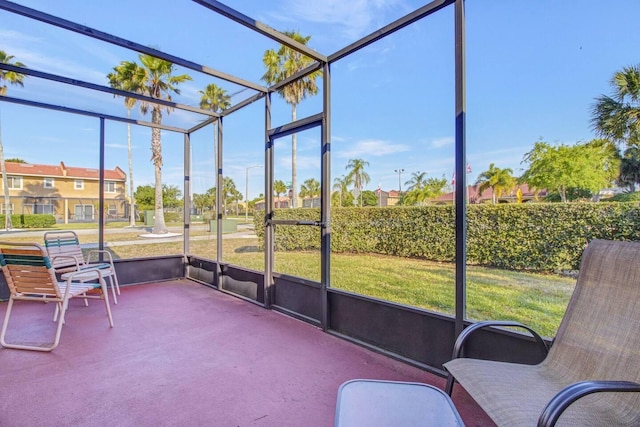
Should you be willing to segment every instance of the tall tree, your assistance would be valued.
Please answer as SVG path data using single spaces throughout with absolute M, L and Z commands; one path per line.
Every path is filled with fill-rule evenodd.
M 536 142 L 533 149 L 525 155 L 523 163 L 528 163 L 529 166 L 519 180 L 528 184 L 531 188 L 544 189 L 557 192 L 562 202 L 567 202 L 570 194 L 581 194 L 581 190 L 586 190 L 595 195 L 601 189 L 609 187 L 618 175 L 620 161 L 615 146 L 608 140 L 597 139 L 589 142 L 569 146 L 562 144 L 554 147 L 543 141 Z
M 264 52 L 263 61 L 266 71 L 261 79 L 271 86 L 290 77 L 314 63 L 314 60 L 287 46 L 281 45 L 278 50 L 270 49 Z M 316 71 L 291 83 L 278 90 L 279 95 L 281 95 L 287 104 L 291 105 L 292 111 L 292 121 L 297 120 L 297 105 L 308 96 L 317 95 L 318 87 L 315 80 L 321 75 L 321 71 Z M 292 207 L 297 207 L 297 134 L 293 133 L 292 138 Z M 297 32 L 287 32 L 283 34 L 304 45 L 309 42 L 311 36 L 303 36 Z
M 229 177 L 223 177 L 222 197 L 222 201 L 224 206 L 224 211 L 225 217 L 227 214 L 227 207 L 228 203 L 232 203 L 235 198 L 237 193 L 239 193 L 237 189 L 234 181 Z
M 492 201 L 495 205 L 498 199 L 502 196 L 503 192 L 508 191 L 515 186 L 516 180 L 512 175 L 514 170 L 507 168 L 503 169 L 496 167 L 494 163 L 491 163 L 488 170 L 479 174 L 477 178 L 476 185 L 479 185 L 478 190 L 480 196 L 486 189 L 491 188 L 493 193 L 492 196 Z
M 279 203 L 280 194 L 285 194 L 287 190 L 286 184 L 281 180 L 277 180 L 275 181 L 274 182 L 274 193 L 275 193 Z
M 640 147 L 640 66 L 630 66 L 616 72 L 610 82 L 613 92 L 611 96 L 603 95 L 596 98 L 596 102 L 592 108 L 592 125 L 599 134 L 616 142 L 623 142 L 629 147 L 633 146 Z
M 342 175 L 341 177 L 336 177 L 334 180 L 333 190 L 338 194 L 339 206 L 345 206 L 343 202 L 346 197 L 348 193 L 348 187 L 350 183 L 346 176 Z
M 225 110 L 231 106 L 231 99 L 226 90 L 212 83 L 207 85 L 203 91 L 198 91 L 201 95 L 200 108 L 212 111 L 218 113 Z M 217 184 L 218 173 L 217 156 L 218 134 L 217 127 L 219 124 L 217 120 L 213 126 L 213 158 L 216 186 Z
M 122 90 L 134 92 L 139 92 L 139 86 L 135 79 L 138 74 L 139 76 L 138 64 L 134 62 L 122 62 L 121 64 L 113 68 L 113 72 L 108 74 L 107 78 L 111 87 Z M 132 155 L 131 132 L 131 124 L 127 122 L 127 142 L 128 156 L 129 178 L 130 206 L 130 226 L 135 227 L 135 207 L 133 165 Z M 131 111 L 137 102 L 136 98 L 125 97 L 124 104 L 127 111 L 127 116 L 130 120 L 131 115 Z
M 129 68 L 133 70 L 129 80 L 122 85 L 130 91 L 140 93 L 150 97 L 172 101 L 172 93 L 179 94 L 178 84 L 192 79 L 188 74 L 173 75 L 175 65 L 170 62 L 149 55 L 139 54 L 140 64 L 129 61 L 122 61 L 119 67 Z M 168 232 L 165 222 L 162 194 L 162 170 L 163 160 L 162 156 L 161 133 L 160 129 L 154 127 L 151 131 L 151 160 L 154 165 L 155 185 L 155 217 L 152 233 L 157 234 L 164 234 Z M 161 105 L 147 102 L 140 102 L 140 110 L 144 115 L 151 110 L 152 123 L 161 125 L 163 108 Z M 167 115 L 171 112 L 172 108 L 166 107 Z
M 10 192 L 8 186 L 8 182 L 5 164 L 3 144 L 0 131 L 0 171 L 2 174 L 2 178 L 4 198 L 5 214 L 5 229 L 8 230 L 12 228 L 11 214 L 12 214 L 10 199 Z M 13 85 L 23 86 L 24 75 L 23 74 L 11 71 L 0 70 L 0 96 L 5 96 L 7 92 L 7 86 L 2 82 L 6 82 Z M 27 67 L 22 63 L 17 61 L 12 63 L 14 57 L 1 50 L 0 51 L 0 63 L 23 67 Z
M 427 174 L 427 172 L 422 172 L 419 171 L 412 173 L 410 181 L 405 182 L 405 186 L 408 192 L 415 189 L 419 190 L 424 187 Z
M 420 188 L 416 187 L 413 188 L 404 195 L 401 200 L 403 205 L 424 205 L 428 200 L 432 200 L 445 193 L 445 189 L 448 185 L 448 181 L 446 177 L 442 176 L 442 178 L 427 178 L 422 184 Z
M 635 192 L 636 183 L 640 182 L 640 147 L 630 147 L 625 150 L 620 163 L 620 170 L 619 175 L 616 181 L 617 185 L 622 186 L 628 186 L 631 192 Z
M 311 178 L 304 181 L 303 185 L 301 186 L 300 197 L 310 197 L 312 198 L 320 195 L 320 184 L 315 178 Z
M 369 166 L 369 162 L 362 159 L 350 159 L 346 167 L 347 170 L 349 171 L 347 175 L 347 180 L 354 185 L 354 189 L 358 190 L 360 197 L 360 206 L 363 206 L 362 195 L 362 191 L 364 186 L 370 182 L 370 177 L 364 170 L 366 166 Z

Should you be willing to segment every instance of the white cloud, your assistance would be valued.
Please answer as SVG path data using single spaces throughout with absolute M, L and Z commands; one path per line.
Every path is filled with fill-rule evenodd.
M 334 25 L 339 28 L 339 32 L 344 36 L 353 39 L 362 37 L 375 29 L 380 25 L 379 18 L 388 9 L 396 7 L 400 4 L 400 0 L 353 0 L 349 1 L 339 0 L 307 1 L 287 0 L 284 5 L 284 9 L 288 11 L 289 16 L 315 23 Z
M 441 137 L 443 138 L 438 138 L 431 141 L 431 146 L 435 148 L 440 148 L 446 146 L 452 145 L 455 141 L 453 137 Z
M 390 155 L 396 153 L 410 151 L 410 146 L 403 144 L 393 144 L 388 141 L 378 140 L 363 140 L 357 142 L 354 144 L 347 147 L 343 150 L 339 148 L 334 149 L 334 153 L 336 153 L 336 157 L 343 158 L 350 158 L 364 156 L 364 155 L 377 157 Z

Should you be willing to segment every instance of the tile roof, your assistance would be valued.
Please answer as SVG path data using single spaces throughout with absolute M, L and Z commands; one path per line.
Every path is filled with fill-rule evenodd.
M 26 163 L 6 162 L 5 166 L 7 173 L 12 175 L 31 176 L 64 177 L 79 179 L 94 180 L 99 180 L 99 169 L 95 168 L 69 167 L 62 162 L 58 165 L 47 165 Z M 104 170 L 105 180 L 116 181 L 126 181 L 126 174 L 118 167 L 112 170 Z

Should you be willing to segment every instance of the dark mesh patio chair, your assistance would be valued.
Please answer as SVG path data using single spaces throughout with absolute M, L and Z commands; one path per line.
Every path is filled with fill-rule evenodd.
M 449 373 L 446 392 L 451 395 L 454 379 L 459 382 L 499 426 L 547 426 L 555 425 L 572 426 L 640 426 L 640 243 L 594 240 L 585 249 L 576 286 L 552 346 L 543 362 L 537 365 L 524 365 L 504 362 L 459 358 L 466 339 L 476 330 L 492 325 L 522 325 L 512 322 L 481 322 L 467 328 L 459 337 L 454 348 L 453 360 L 444 364 Z

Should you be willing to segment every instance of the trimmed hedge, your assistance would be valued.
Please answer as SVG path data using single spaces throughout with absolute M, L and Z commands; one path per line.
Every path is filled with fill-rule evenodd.
M 56 224 L 56 220 L 54 216 L 49 214 L 13 214 L 11 217 L 12 224 L 14 228 L 48 228 Z M 4 227 L 5 221 L 5 215 L 0 213 L 0 226 Z
M 640 240 L 640 208 L 637 203 L 538 203 L 530 204 L 469 205 L 467 209 L 467 262 L 472 264 L 518 270 L 546 271 L 577 270 L 581 255 L 589 240 L 596 238 L 615 240 Z M 455 219 L 453 206 L 332 208 L 331 249 L 333 253 L 370 253 L 427 259 L 432 261 L 451 262 L 455 260 Z M 318 250 L 320 246 L 320 228 L 312 226 L 277 225 L 275 235 L 275 251 Z M 320 209 L 277 209 L 274 214 L 275 218 L 319 221 Z M 263 244 L 264 230 L 259 215 L 256 220 L 256 233 Z

